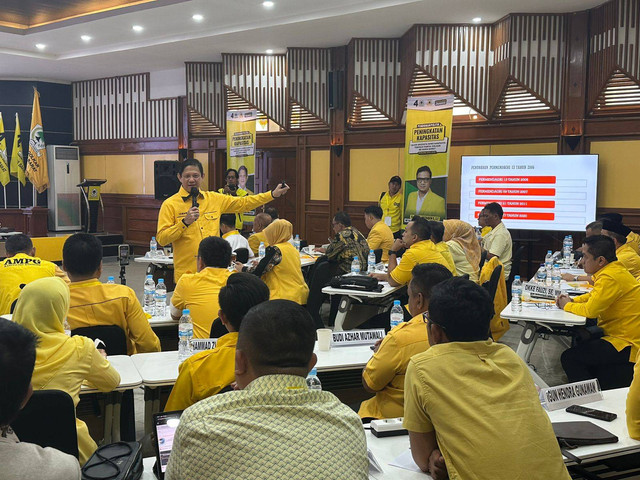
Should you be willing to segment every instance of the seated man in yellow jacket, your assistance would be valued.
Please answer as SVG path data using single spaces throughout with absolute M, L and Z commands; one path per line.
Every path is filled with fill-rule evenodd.
M 443 222 L 435 221 L 431 221 L 429 222 L 432 232 L 431 239 L 437 249 L 448 263 L 448 268 L 454 276 L 458 275 L 454 260 L 447 244 L 443 240 L 445 229 Z
M 36 251 L 30 238 L 23 234 L 9 236 L 5 244 L 5 249 L 8 257 L 0 263 L 0 315 L 12 313 L 12 308 L 21 291 L 21 286 L 29 283 L 37 279 L 52 276 L 60 277 L 68 284 L 69 280 L 66 274 L 54 263 L 36 257 Z
M 260 243 L 264 243 L 264 246 L 267 247 L 268 243 L 264 234 L 263 231 L 273 220 L 269 214 L 265 213 L 260 213 L 255 216 L 253 223 L 253 233 L 248 239 L 249 246 L 255 256 L 258 256 Z
M 104 284 L 99 281 L 102 271 L 102 258 L 103 248 L 101 243 L 94 235 L 80 233 L 69 236 L 63 247 L 63 267 L 68 274 L 71 281 L 70 288 L 70 306 L 68 316 L 68 322 L 71 329 L 101 325 L 116 325 L 122 329 L 127 339 L 127 353 L 131 355 L 137 353 L 155 352 L 160 351 L 160 341 L 152 330 L 146 315 L 133 290 L 128 286 L 116 284 Z
M 630 241 L 628 241 L 627 236 L 631 231 L 628 227 L 620 223 L 616 223 L 607 219 L 603 219 L 602 235 L 607 236 L 613 240 L 616 248 L 616 256 L 618 260 L 631 274 L 636 280 L 640 280 L 640 257 L 633 248 Z
M 406 368 L 411 357 L 428 349 L 429 345 L 423 313 L 427 311 L 432 287 L 452 277 L 452 273 L 440 264 L 424 264 L 413 267 L 412 278 L 408 287 L 408 309 L 413 318 L 408 322 L 404 322 L 392 329 L 376 348 L 373 356 L 366 365 L 362 376 L 363 388 L 370 393 L 375 393 L 375 397 L 362 402 L 358 413 L 362 419 L 371 418 L 376 419 L 402 417 L 404 412 L 404 384 Z
M 389 253 L 388 273 L 374 273 L 369 275 L 383 281 L 387 281 L 392 286 L 399 286 L 408 284 L 411 278 L 411 272 L 416 265 L 426 263 L 435 263 L 443 265 L 449 269 L 449 264 L 435 246 L 431 240 L 431 229 L 428 220 L 416 216 L 407 225 L 403 233 L 402 240 L 396 239 Z M 403 248 L 407 249 L 402 256 L 399 264 L 397 259 L 398 251 Z
M 636 253 L 640 254 L 640 235 L 634 232 L 629 229 L 629 233 L 627 235 L 627 242 L 636 252 Z M 601 216 L 599 220 L 602 221 L 605 219 L 611 220 L 615 223 L 623 224 L 623 216 L 618 213 L 606 213 Z
M 165 407 L 165 411 L 183 410 L 201 400 L 216 394 L 235 381 L 235 357 L 238 334 L 242 320 L 246 314 L 253 306 L 269 300 L 269 290 L 265 283 L 257 276 L 247 273 L 236 273 L 228 278 L 226 285 L 220 291 L 218 298 L 220 309 L 217 313 L 229 332 L 219 339 L 214 349 L 203 351 L 192 356 L 180 365 L 178 377 Z
M 594 286 L 591 292 L 571 299 L 566 295 L 562 295 L 557 298 L 558 307 L 575 314 L 589 318 L 596 318 L 600 332 L 591 332 L 591 337 L 564 351 L 561 357 L 561 362 L 570 383 L 597 377 L 602 389 L 620 388 L 629 386 L 632 380 L 634 363 L 640 346 L 640 284 L 616 258 L 615 245 L 611 238 L 601 235 L 586 237 L 583 243 L 583 266 L 586 273 L 592 275 Z
M 228 278 L 233 273 L 228 270 L 231 260 L 231 247 L 227 241 L 219 237 L 207 237 L 200 242 L 197 258 L 197 274 L 185 274 L 181 277 L 176 286 L 171 300 L 170 313 L 174 320 L 179 320 L 183 309 L 189 309 L 192 318 L 194 338 L 209 338 L 212 324 L 218 316 L 218 296 L 220 291 L 227 283 Z
M 394 240 L 394 235 L 390 227 L 383 222 L 382 218 L 383 212 L 381 207 L 374 205 L 365 208 L 364 212 L 365 224 L 370 230 L 367 238 L 367 242 L 371 250 L 381 249 L 382 251 L 381 262 L 388 262 L 388 252 L 392 247 Z

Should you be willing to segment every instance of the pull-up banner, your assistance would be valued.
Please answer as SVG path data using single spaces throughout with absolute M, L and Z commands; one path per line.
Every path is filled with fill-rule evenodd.
M 454 98 L 453 94 L 439 96 L 409 97 L 407 104 L 407 115 L 405 139 L 405 177 L 404 193 L 405 197 L 404 224 L 407 224 L 415 214 L 429 219 L 441 221 L 446 218 L 446 195 L 451 139 L 451 132 Z
M 227 145 L 227 168 L 232 168 L 238 171 L 238 196 L 250 195 L 257 192 L 255 186 L 255 154 L 257 110 L 252 108 L 247 110 L 233 110 L 227 111 L 226 133 Z M 252 223 L 255 215 L 255 210 L 239 215 L 236 226 L 242 229 L 242 223 Z

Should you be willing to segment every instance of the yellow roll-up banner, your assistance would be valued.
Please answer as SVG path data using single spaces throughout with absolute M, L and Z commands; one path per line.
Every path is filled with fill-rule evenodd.
M 253 109 L 246 110 L 232 110 L 227 112 L 226 130 L 227 148 L 227 168 L 232 168 L 238 171 L 238 180 L 239 196 L 242 189 L 247 194 L 260 193 L 255 184 L 255 154 L 257 110 Z M 255 210 L 240 215 L 237 224 L 238 228 L 242 228 L 242 223 L 252 223 L 255 215 Z
M 431 220 L 442 220 L 446 218 L 446 198 L 454 98 L 453 94 L 440 96 L 408 97 L 405 141 L 404 212 L 404 224 L 407 224 L 415 214 Z

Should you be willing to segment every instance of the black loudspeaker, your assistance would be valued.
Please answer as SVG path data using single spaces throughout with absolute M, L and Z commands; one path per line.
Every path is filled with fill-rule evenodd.
M 179 191 L 180 183 L 177 177 L 179 169 L 179 161 L 154 161 L 154 181 L 155 199 L 159 200 L 163 200 L 173 195 Z
M 343 103 L 342 101 L 343 97 L 343 91 L 344 71 L 339 70 L 337 71 L 332 71 L 328 73 L 328 91 L 329 109 L 343 109 Z

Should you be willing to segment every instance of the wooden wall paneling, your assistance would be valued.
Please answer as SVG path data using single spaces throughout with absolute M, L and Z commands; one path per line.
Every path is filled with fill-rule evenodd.
M 162 202 L 149 195 L 107 194 L 102 195 L 105 208 L 105 230 L 114 233 L 121 233 L 124 237 L 124 241 L 134 246 L 146 248 L 150 239 L 157 232 L 157 220 L 160 207 Z
M 193 133 L 197 135 L 214 135 L 219 134 L 225 130 L 226 122 L 226 110 L 225 103 L 226 99 L 223 74 L 223 64 L 219 62 L 187 62 L 185 66 L 186 72 L 186 83 L 187 101 Z
M 346 197 L 347 185 L 347 170 L 345 158 L 347 154 L 345 147 L 346 119 L 347 106 L 346 102 L 342 101 L 342 108 L 335 108 L 330 111 L 330 124 L 331 128 L 330 139 L 330 186 L 329 217 L 331 217 L 340 210 L 343 210 Z M 332 48 L 332 71 L 336 72 L 341 71 L 345 73 L 344 78 L 347 78 L 348 87 L 353 84 L 353 80 L 349 78 L 348 65 L 347 60 L 348 56 L 347 49 L 343 47 Z M 326 218 L 327 226 L 330 225 L 330 218 Z
M 416 30 L 420 27 L 414 24 L 400 39 L 400 43 L 399 47 L 400 53 L 400 75 L 398 85 L 398 96 L 396 117 L 402 120 L 406 109 L 407 99 L 409 97 L 414 70 L 417 64 L 416 41 Z
M 149 73 L 138 74 L 77 82 L 73 82 L 74 141 L 95 140 L 110 140 L 156 138 L 178 138 L 178 98 L 149 99 Z
M 229 54 L 223 54 L 224 85 L 235 94 L 264 113 L 282 128 L 286 128 L 287 77 L 286 64 L 286 55 Z
M 352 88 L 348 93 L 349 112 L 348 123 L 353 127 L 372 126 L 394 126 L 399 124 L 398 111 L 398 92 L 401 68 L 400 59 L 400 39 L 352 39 L 349 45 L 349 72 Z
M 287 125 L 291 131 L 303 131 L 328 128 L 329 120 L 328 75 L 330 69 L 331 61 L 330 54 L 331 50 L 326 48 L 288 48 L 287 53 L 287 71 L 289 103 Z
M 487 116 L 489 99 L 487 89 L 491 56 L 491 34 L 492 30 L 490 25 L 416 25 L 415 30 L 415 63 L 410 66 L 412 70 L 419 69 L 433 81 L 456 95 L 460 102 Z

